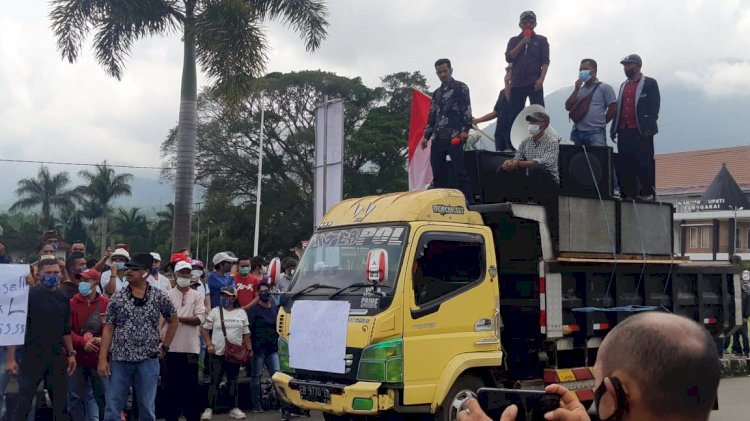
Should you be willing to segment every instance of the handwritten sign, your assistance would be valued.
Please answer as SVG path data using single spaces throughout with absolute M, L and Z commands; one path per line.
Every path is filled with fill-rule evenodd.
M 348 320 L 350 305 L 349 301 L 311 301 L 303 300 L 294 302 L 291 313 L 290 338 L 289 346 L 291 367 L 308 370 L 344 374 Z
M 26 277 L 29 272 L 29 265 L 0 264 L 0 346 L 15 345 L 21 345 L 24 343 L 27 316 L 28 290 L 29 291 L 26 281 Z

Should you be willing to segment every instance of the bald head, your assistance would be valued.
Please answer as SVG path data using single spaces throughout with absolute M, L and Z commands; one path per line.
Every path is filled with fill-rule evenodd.
M 648 312 L 632 316 L 617 325 L 606 337 L 602 344 L 598 357 L 602 376 L 608 376 L 615 371 L 626 373 L 633 378 L 641 392 L 648 411 L 657 417 L 673 417 L 678 415 L 686 419 L 707 419 L 716 398 L 720 374 L 720 365 L 715 342 L 707 330 L 690 319 L 668 313 Z

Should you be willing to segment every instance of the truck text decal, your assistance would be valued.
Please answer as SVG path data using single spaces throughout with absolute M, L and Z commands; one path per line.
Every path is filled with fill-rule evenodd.
M 440 216 L 445 216 L 446 214 L 463 215 L 465 211 L 465 207 L 459 206 L 441 205 L 433 205 L 432 208 L 433 212 L 442 215 Z
M 367 228 L 356 228 L 316 233 L 312 238 L 308 244 L 308 248 L 343 246 L 379 246 L 388 245 L 399 246 L 403 244 L 405 231 L 405 227 L 369 227 Z

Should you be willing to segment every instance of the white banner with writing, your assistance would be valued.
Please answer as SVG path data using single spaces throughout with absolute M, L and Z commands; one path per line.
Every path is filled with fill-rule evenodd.
M 21 345 L 24 343 L 27 315 L 28 292 L 29 288 L 26 281 L 26 277 L 29 272 L 29 265 L 0 264 L 0 346 L 17 345 Z

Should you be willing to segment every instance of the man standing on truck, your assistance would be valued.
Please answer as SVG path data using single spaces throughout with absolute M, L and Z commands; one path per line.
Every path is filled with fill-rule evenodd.
M 489 113 L 473 120 L 473 124 L 477 124 L 497 118 L 496 126 L 494 135 L 495 145 L 495 150 L 500 151 L 515 150 L 510 140 L 510 130 L 512 122 L 509 118 L 510 105 L 509 104 L 511 88 L 512 66 L 510 63 L 505 69 L 504 83 L 504 87 L 500 92 L 493 110 Z
M 423 150 L 432 139 L 430 159 L 433 175 L 432 188 L 458 188 L 465 196 L 467 203 L 471 203 L 472 194 L 464 161 L 464 151 L 463 144 L 468 137 L 468 132 L 472 125 L 472 120 L 469 88 L 462 82 L 455 80 L 452 76 L 453 70 L 449 59 L 441 58 L 435 62 L 436 73 L 441 82 L 441 86 L 434 91 L 430 108 L 428 122 L 420 143 Z M 446 157 L 450 157 L 450 163 L 446 162 Z
M 594 368 L 595 386 L 595 407 L 599 420 L 679 421 L 707 421 L 717 397 L 721 365 L 716 357 L 716 345 L 708 330 L 689 319 L 669 313 L 648 312 L 632 316 L 620 323 L 603 339 Z M 584 407 L 572 392 L 559 385 L 550 385 L 544 391 L 561 396 L 561 408 L 545 414 L 545 420 L 574 421 L 586 421 L 590 419 Z M 458 421 L 476 421 L 488 419 L 475 400 L 469 400 L 459 414 Z M 513 405 L 503 412 L 501 421 L 515 421 L 518 409 Z
M 549 44 L 546 37 L 538 34 L 534 30 L 537 24 L 536 16 L 533 11 L 524 11 L 520 16 L 519 27 L 523 30 L 520 34 L 509 39 L 505 54 L 506 61 L 513 66 L 513 77 L 511 83 L 510 106 L 509 122 L 512 126 L 515 119 L 525 106 L 527 97 L 531 104 L 545 105 L 544 98 L 543 84 L 549 67 Z

